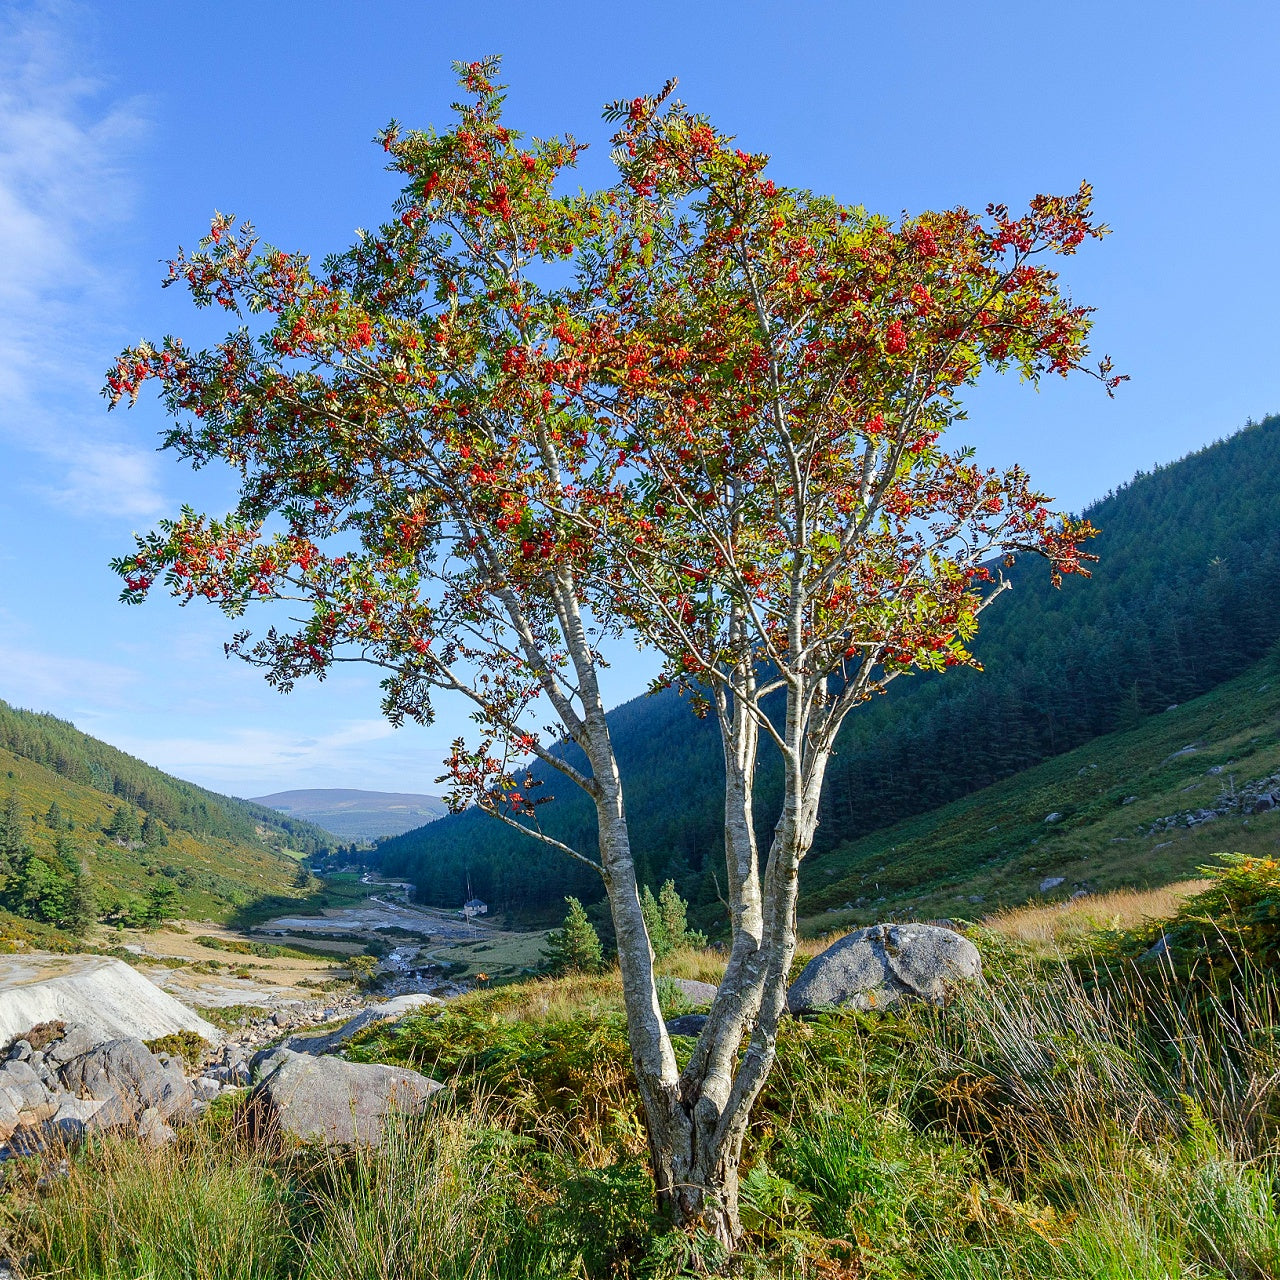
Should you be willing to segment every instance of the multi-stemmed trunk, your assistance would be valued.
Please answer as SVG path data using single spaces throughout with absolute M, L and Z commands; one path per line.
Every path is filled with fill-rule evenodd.
M 761 714 L 752 672 L 745 670 L 715 696 L 722 732 L 726 768 L 725 817 L 727 889 L 733 940 L 726 970 L 688 1065 L 679 1072 L 659 1006 L 652 953 L 645 930 L 627 830 L 621 783 L 603 715 L 589 715 L 580 739 L 593 770 L 603 872 L 615 927 L 630 1042 L 660 1207 L 677 1227 L 701 1227 L 731 1249 L 741 1236 L 738 1208 L 738 1169 L 751 1111 L 775 1061 L 778 1027 L 786 1007 L 787 980 L 795 950 L 799 865 L 811 842 L 816 822 L 816 797 L 826 753 L 807 751 L 803 690 L 788 689 L 785 740 L 786 797 L 762 876 L 753 827 L 753 787 Z

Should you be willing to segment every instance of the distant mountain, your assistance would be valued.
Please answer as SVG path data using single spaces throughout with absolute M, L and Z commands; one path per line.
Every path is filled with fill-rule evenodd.
M 393 793 L 340 788 L 320 788 L 292 790 L 254 798 L 251 802 L 312 823 L 344 840 L 363 841 L 401 834 L 434 821 L 449 812 L 445 803 L 440 797 L 414 793 Z

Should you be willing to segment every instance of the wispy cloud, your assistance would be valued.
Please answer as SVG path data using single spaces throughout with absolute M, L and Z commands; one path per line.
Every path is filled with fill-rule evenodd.
M 389 778 L 415 777 L 428 782 L 438 773 L 438 753 L 423 749 L 422 739 L 408 731 L 414 742 L 405 741 L 403 753 L 384 745 L 364 770 L 352 749 L 382 743 L 399 732 L 383 719 L 347 720 L 326 733 L 290 732 L 286 729 L 235 728 L 199 737 L 113 737 L 114 744 L 174 774 L 240 795 L 265 794 L 282 786 L 362 785 L 387 786 Z
M 54 709 L 59 714 L 66 716 L 117 708 L 125 702 L 128 689 L 138 682 L 138 674 L 130 669 L 101 661 L 53 654 L 0 643 L 0 698 L 39 711 Z
M 96 392 L 111 350 L 108 319 L 121 304 L 111 268 L 111 244 L 131 215 L 133 191 L 128 163 L 147 127 L 141 101 L 111 97 L 104 84 L 79 70 L 81 59 L 65 40 L 67 6 L 12 6 L 0 11 L 0 427 L 8 446 L 33 455 L 30 484 L 46 497 L 76 509 L 130 515 L 151 515 L 161 506 L 155 457 L 109 435 Z

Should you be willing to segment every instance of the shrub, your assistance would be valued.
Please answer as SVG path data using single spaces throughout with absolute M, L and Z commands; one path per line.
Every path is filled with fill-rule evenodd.
M 193 1071 L 198 1069 L 205 1061 L 211 1047 L 207 1041 L 197 1033 L 188 1029 L 183 1029 L 177 1032 L 144 1042 L 147 1048 L 154 1054 L 162 1053 L 181 1058 Z

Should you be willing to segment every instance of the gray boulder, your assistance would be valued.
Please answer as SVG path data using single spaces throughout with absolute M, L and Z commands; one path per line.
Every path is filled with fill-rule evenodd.
M 707 1015 L 692 1013 L 683 1015 L 667 1020 L 666 1025 L 668 1033 L 674 1036 L 696 1037 L 700 1035 L 707 1021 Z
M 694 1007 L 709 1008 L 713 1002 L 718 988 L 714 984 L 696 980 L 675 978 L 669 980 L 685 997 Z
M 195 1097 L 181 1070 L 163 1065 L 138 1039 L 117 1039 L 102 1044 L 65 1064 L 60 1072 L 64 1087 L 73 1094 L 101 1101 L 115 1101 L 125 1117 L 134 1117 L 148 1108 L 154 1108 L 165 1121 L 189 1110 Z
M 971 941 L 950 930 L 922 924 L 881 924 L 853 932 L 810 961 L 788 991 L 788 1006 L 793 1013 L 832 1007 L 850 1007 L 865 1011 L 885 1009 L 911 997 L 941 1004 L 949 984 L 981 977 L 981 957 Z
M 0 1092 L 5 1093 L 19 1112 L 34 1110 L 46 1104 L 49 1099 L 48 1091 L 41 1082 L 36 1071 L 26 1060 L 12 1059 L 0 1066 Z
M 19 1122 L 19 1109 L 5 1090 L 0 1089 L 0 1143 L 6 1142 L 18 1126 Z
M 381 1145 L 386 1117 L 393 1112 L 416 1113 L 423 1110 L 431 1096 L 444 1086 L 412 1070 L 377 1064 L 352 1063 L 337 1057 L 297 1053 L 284 1047 L 256 1056 L 253 1067 L 260 1080 L 247 1101 L 255 1127 L 303 1141 L 319 1140 L 331 1143 Z
M 66 1026 L 63 1035 L 51 1043 L 45 1051 L 45 1060 L 48 1065 L 56 1069 L 61 1067 L 73 1059 L 91 1051 L 100 1041 L 85 1024 L 74 1023 Z
M 1065 877 L 1059 876 L 1049 876 L 1041 880 L 1038 890 L 1042 893 L 1048 893 L 1065 883 Z

